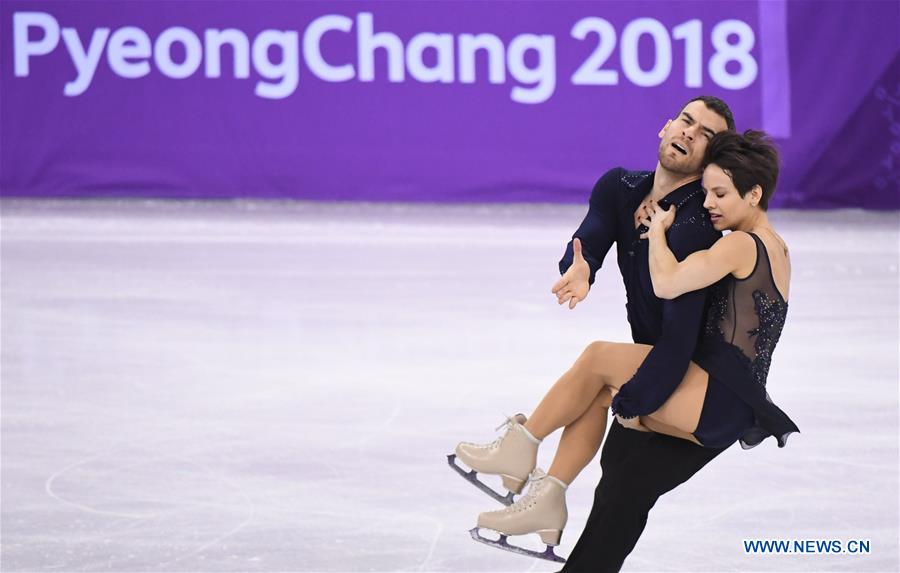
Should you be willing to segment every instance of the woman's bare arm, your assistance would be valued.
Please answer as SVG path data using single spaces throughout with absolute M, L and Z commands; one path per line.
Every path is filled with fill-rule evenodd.
M 659 298 L 673 299 L 685 293 L 701 289 L 713 284 L 725 276 L 740 269 L 746 268 L 755 262 L 755 241 L 745 232 L 732 232 L 716 242 L 710 249 L 695 252 L 679 263 L 668 247 L 665 232 L 674 219 L 674 206 L 667 211 L 657 208 L 649 225 L 647 236 L 650 242 L 649 253 L 649 263 L 654 292 Z

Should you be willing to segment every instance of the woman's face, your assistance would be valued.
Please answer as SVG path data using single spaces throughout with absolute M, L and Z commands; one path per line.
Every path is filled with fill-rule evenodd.
M 704 206 L 709 212 L 712 224 L 717 231 L 741 229 L 752 220 L 752 216 L 759 208 L 751 206 L 751 202 L 758 201 L 759 194 L 752 190 L 742 197 L 725 171 L 717 165 L 711 164 L 704 170 L 702 178 L 702 186 L 705 192 Z

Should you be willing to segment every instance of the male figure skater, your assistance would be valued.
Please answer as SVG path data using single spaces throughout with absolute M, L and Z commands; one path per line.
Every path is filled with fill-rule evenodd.
M 612 244 L 616 243 L 618 264 L 627 292 L 627 314 L 634 342 L 655 346 L 631 380 L 613 400 L 639 400 L 650 413 L 663 404 L 683 378 L 697 342 L 705 305 L 705 291 L 690 292 L 672 301 L 655 297 L 649 271 L 648 242 L 638 237 L 648 229 L 638 223 L 652 201 L 664 208 L 677 205 L 677 217 L 666 238 L 678 261 L 695 251 L 707 249 L 721 236 L 709 222 L 700 181 L 700 168 L 707 142 L 717 132 L 734 128 L 733 116 L 727 104 L 718 98 L 703 96 L 692 100 L 661 130 L 657 166 L 654 172 L 629 171 L 619 168 L 608 171 L 596 184 L 590 198 L 588 212 L 558 266 L 563 277 L 552 287 L 560 305 L 568 301 L 570 310 L 586 297 L 596 274 Z M 703 447 L 686 440 L 654 432 L 638 431 L 613 422 L 603 445 L 601 457 L 602 475 L 586 525 L 562 572 L 618 572 L 643 531 L 651 508 L 659 497 L 691 477 L 726 448 Z M 588 426 L 577 422 L 566 428 L 561 439 L 579 440 L 579 427 Z M 583 259 L 574 257 L 573 241 L 580 239 Z M 610 401 L 607 396 L 603 405 L 600 415 L 607 416 Z M 597 416 L 598 409 L 592 406 L 583 416 Z

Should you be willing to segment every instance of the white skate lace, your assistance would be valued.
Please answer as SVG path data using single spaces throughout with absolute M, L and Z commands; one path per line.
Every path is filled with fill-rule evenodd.
M 495 431 L 498 431 L 502 428 L 507 428 L 507 430 L 511 428 L 518 423 L 517 419 L 513 416 L 512 417 L 508 415 L 504 414 L 505 418 L 505 421 L 495 428 Z
M 513 428 L 518 422 L 516 418 L 505 414 L 505 421 L 494 429 L 495 431 L 499 431 L 504 428 L 504 434 L 490 443 L 481 445 L 472 444 L 484 449 L 496 449 L 500 443 L 506 436 L 509 430 Z
M 515 513 L 527 510 L 532 506 L 537 495 L 540 491 L 547 475 L 541 468 L 535 468 L 529 476 L 528 480 L 529 488 L 527 492 L 519 499 L 514 503 L 503 510 L 504 513 Z
M 479 444 L 471 442 L 465 442 L 466 444 L 482 449 L 496 449 L 509 432 L 518 422 L 515 416 L 511 416 L 504 414 L 506 420 L 501 424 L 495 428 L 495 432 L 504 429 L 503 435 L 499 437 L 492 442 L 485 444 Z

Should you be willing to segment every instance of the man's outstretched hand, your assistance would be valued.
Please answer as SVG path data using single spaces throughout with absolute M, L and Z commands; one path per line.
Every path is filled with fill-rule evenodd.
M 572 309 L 587 296 L 590 287 L 589 282 L 590 268 L 582 253 L 580 239 L 575 238 L 573 242 L 574 258 L 571 266 L 552 287 L 552 292 L 558 296 L 558 305 L 569 301 L 569 308 Z

